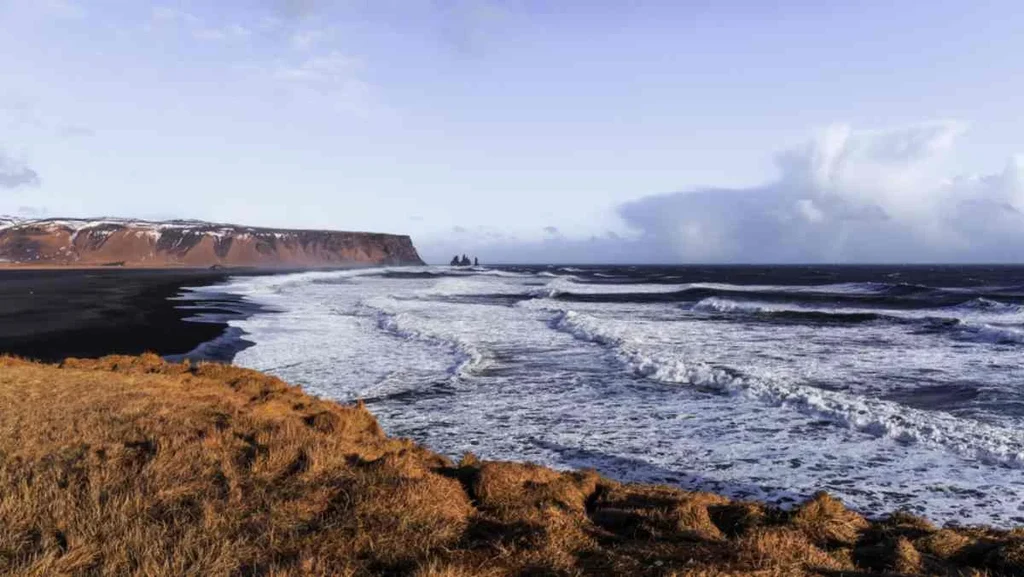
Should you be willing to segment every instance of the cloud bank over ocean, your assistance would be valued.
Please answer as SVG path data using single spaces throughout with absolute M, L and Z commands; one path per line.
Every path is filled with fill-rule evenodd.
M 857 130 L 841 124 L 825 129 L 801 146 L 783 151 L 776 156 L 777 178 L 750 188 L 706 188 L 642 197 L 614 208 L 628 234 L 609 233 L 580 240 L 548 235 L 540 240 L 523 242 L 490 234 L 467 235 L 442 243 L 441 255 L 455 245 L 485 255 L 488 262 L 739 262 L 762 263 L 827 262 L 987 262 L 1020 261 L 1024 255 L 1024 156 L 1012 156 L 998 173 L 949 178 L 946 168 L 957 138 L 965 131 L 962 123 L 945 121 L 884 130 Z M 432 257 L 437 247 L 428 243 L 425 251 Z

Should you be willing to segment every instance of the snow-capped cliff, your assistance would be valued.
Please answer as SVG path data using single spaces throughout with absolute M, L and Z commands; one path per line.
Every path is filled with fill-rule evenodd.
M 84 266 L 111 265 L 136 266 L 193 266 L 322 267 L 367 264 L 422 264 L 409 236 L 355 232 L 274 229 L 186 220 L 158 222 L 114 218 L 29 220 L 0 216 L 0 262 L 47 265 Z

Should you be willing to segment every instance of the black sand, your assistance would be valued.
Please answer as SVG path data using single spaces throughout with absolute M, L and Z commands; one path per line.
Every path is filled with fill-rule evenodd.
M 223 319 L 245 315 L 246 304 L 226 294 L 214 301 L 202 303 L 185 303 L 169 299 L 182 293 L 182 287 L 209 285 L 224 281 L 229 275 L 226 271 L 165 269 L 153 270 L 0 270 L 0 352 L 54 363 L 67 357 L 98 357 L 110 354 L 137 354 L 153 352 L 166 356 L 184 355 L 206 342 L 223 337 L 227 326 Z M 228 361 L 238 347 L 218 351 Z M 183 319 L 202 314 L 205 322 L 187 322 Z M 190 310 L 180 309 L 181 305 L 200 305 Z

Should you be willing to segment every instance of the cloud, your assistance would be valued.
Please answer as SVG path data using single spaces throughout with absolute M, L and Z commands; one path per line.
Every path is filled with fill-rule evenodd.
M 237 23 L 229 23 L 221 25 L 211 25 L 195 14 L 181 9 L 164 6 L 157 6 L 152 9 L 150 23 L 145 27 L 150 30 L 154 26 L 182 26 L 191 32 L 192 37 L 198 40 L 219 42 L 235 40 L 245 40 L 253 35 L 253 28 Z M 258 27 L 262 30 L 265 23 L 261 22 Z
M 309 16 L 331 5 L 332 2 L 325 0 L 274 0 L 274 7 L 283 15 L 290 18 L 300 18 Z
M 940 262 L 1024 262 L 1024 156 L 1011 157 L 1000 172 L 951 178 L 945 172 L 957 138 L 965 129 L 957 122 L 934 122 L 885 130 L 857 130 L 840 124 L 822 131 L 803 145 L 785 150 L 776 156 L 778 176 L 762 185 L 745 188 L 707 188 L 646 196 L 614 207 L 629 233 L 612 232 L 586 239 L 549 236 L 516 242 L 463 239 L 461 244 L 492 262 L 774 263 L 865 262 L 881 263 Z
M 91 137 L 96 135 L 96 131 L 89 127 L 81 125 L 69 124 L 58 127 L 58 134 L 65 138 L 70 138 Z
M 202 21 L 199 17 L 189 12 L 182 10 L 165 6 L 157 6 L 152 9 L 152 20 L 157 22 L 168 23 L 183 23 L 194 26 L 202 25 Z
M 255 53 L 250 52 L 246 57 L 257 55 L 256 60 L 236 61 L 234 69 L 255 75 L 257 82 L 271 82 L 275 93 L 304 99 L 327 96 L 328 102 L 317 102 L 309 106 L 331 107 L 360 116 L 381 108 L 378 103 L 373 102 L 374 90 L 361 76 L 364 66 L 363 60 L 330 46 L 335 34 L 332 27 L 321 22 L 302 29 L 272 12 L 251 10 L 238 22 L 212 23 L 205 12 L 200 15 L 174 7 L 158 6 L 152 9 L 149 21 L 143 26 L 146 31 L 162 30 L 187 35 L 212 47 L 236 46 L 242 41 L 253 39 L 251 46 L 260 49 Z M 284 13 L 307 10 L 304 3 L 283 3 L 270 5 Z M 309 10 L 319 10 L 320 2 L 309 3 Z
M 22 162 L 13 158 L 1 151 L 0 152 L 0 188 L 11 189 L 30 186 L 37 186 L 42 182 L 38 173 Z
M 18 5 L 22 5 L 40 15 L 52 18 L 70 20 L 77 20 L 85 18 L 87 14 L 86 10 L 80 3 L 69 0 L 15 0 L 14 4 Z
M 620 206 L 618 212 L 628 226 L 639 234 L 639 241 L 662 261 L 776 262 L 899 262 L 989 260 L 1005 260 L 1024 247 L 1024 162 L 1012 158 L 1001 174 L 957 179 L 944 178 L 942 170 L 963 126 L 949 121 L 881 131 L 856 131 L 844 125 L 827 129 L 805 145 L 777 155 L 779 178 L 756 188 L 724 190 L 708 189 L 645 197 Z
M 248 28 L 239 24 L 232 24 L 221 27 L 204 27 L 193 30 L 193 36 L 200 40 L 217 41 L 242 40 L 248 38 L 252 35 L 252 31 Z
M 581 240 L 564 237 L 548 237 L 541 239 L 521 239 L 514 236 L 479 227 L 458 235 L 439 238 L 415 238 L 415 243 L 421 256 L 427 263 L 444 264 L 450 260 L 452 254 L 472 254 L 478 256 L 482 262 L 490 264 L 505 264 L 524 263 L 539 264 L 552 263 L 575 264 L 592 263 L 647 262 L 637 251 L 636 245 L 617 239 L 595 237 Z
M 34 129 L 43 128 L 46 122 L 33 103 L 24 99 L 13 98 L 9 97 L 0 98 L 0 119 L 3 119 L 3 123 L 8 128 L 14 129 L 27 128 Z
M 263 6 L 272 10 L 284 19 L 292 21 L 312 21 L 331 18 L 378 21 L 393 26 L 415 29 L 432 37 L 439 43 L 459 53 L 475 55 L 485 51 L 498 42 L 506 39 L 506 33 L 510 26 L 511 16 L 521 9 L 524 3 L 520 0 L 274 0 L 262 0 Z
M 278 62 L 270 73 L 273 78 L 296 91 L 306 91 L 328 97 L 334 105 L 356 114 L 365 114 L 373 107 L 372 96 L 373 88 L 359 76 L 364 66 L 362 60 L 338 51 L 331 51 L 326 53 L 308 56 L 296 62 Z
M 296 32 L 291 35 L 290 42 L 293 49 L 303 51 L 308 51 L 316 45 L 324 40 L 328 37 L 328 33 L 322 30 L 304 30 Z
M 327 87 L 350 82 L 356 75 L 362 66 L 362 62 L 358 59 L 337 51 L 333 51 L 326 54 L 311 56 L 295 64 L 279 66 L 276 72 L 276 76 L 283 80 L 305 83 L 310 85 Z
M 39 218 L 44 216 L 49 212 L 45 207 L 29 206 L 19 206 L 17 209 L 17 214 L 22 217 L 31 218 Z

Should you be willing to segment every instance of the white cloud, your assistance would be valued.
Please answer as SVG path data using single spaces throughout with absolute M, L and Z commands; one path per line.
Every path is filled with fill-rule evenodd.
M 391 26 L 410 27 L 418 33 L 425 32 L 446 48 L 461 54 L 473 56 L 488 52 L 497 46 L 510 45 L 509 34 L 514 26 L 515 16 L 526 13 L 526 7 L 522 0 L 260 0 L 263 7 L 273 11 L 283 19 L 293 22 L 304 23 L 329 18 L 350 20 L 384 22 Z
M 322 30 L 305 30 L 293 33 L 290 40 L 291 46 L 296 50 L 307 51 L 323 41 L 328 37 L 328 33 Z
M 349 82 L 354 78 L 362 66 L 362 62 L 358 59 L 336 51 L 322 55 L 312 56 L 296 64 L 280 66 L 277 70 L 277 77 L 284 80 L 307 83 L 313 85 L 335 85 Z
M 58 127 L 57 132 L 59 136 L 66 138 L 92 137 L 96 135 L 96 131 L 91 127 L 75 124 L 66 124 Z
M 79 3 L 68 0 L 33 0 L 34 6 L 46 14 L 53 17 L 67 19 L 80 19 L 86 16 L 86 10 Z
M 763 263 L 821 262 L 1024 262 L 1024 156 L 1012 156 L 999 173 L 949 178 L 943 173 L 957 137 L 965 130 L 958 122 L 938 122 L 887 130 L 855 130 L 846 126 L 830 127 L 804 144 L 777 155 L 779 177 L 760 186 L 740 189 L 704 189 L 648 196 L 617 206 L 617 212 L 632 233 L 621 238 L 606 235 L 589 239 L 545 238 L 522 242 L 490 242 L 485 238 L 459 239 L 460 248 L 488 256 L 487 262 L 740 262 Z M 448 241 L 438 241 L 448 253 L 452 247 Z
M 40 218 L 45 216 L 49 211 L 44 207 L 34 206 L 19 206 L 16 211 L 19 216 L 29 218 Z
M 194 38 L 205 41 L 218 41 L 241 40 L 249 38 L 253 33 L 252 28 L 238 23 L 232 23 L 221 25 L 210 25 L 200 17 L 190 12 L 176 8 L 164 6 L 157 6 L 152 9 L 151 21 L 147 28 L 152 29 L 153 25 L 166 26 L 180 26 L 190 31 Z
M 807 261 L 921 261 L 1004 260 L 1024 248 L 1024 172 L 1021 161 L 1012 160 L 1001 174 L 951 180 L 943 176 L 943 167 L 963 126 L 949 121 L 882 131 L 857 131 L 845 126 L 832 127 L 802 146 L 778 155 L 779 179 L 759 187 L 735 190 L 701 190 L 646 197 L 623 205 L 618 211 L 625 221 L 662 260 L 780 262 Z M 699 235 L 688 231 L 694 226 L 700 227 Z
M 298 91 L 310 91 L 319 95 L 328 97 L 334 104 L 350 111 L 362 114 L 368 111 L 371 105 L 371 86 L 359 76 L 364 66 L 361 60 L 338 51 L 332 51 L 324 54 L 310 56 L 299 61 L 290 63 L 280 62 L 271 72 L 273 78 Z
M 189 12 L 178 9 L 165 6 L 153 7 L 152 14 L 152 20 L 159 22 L 170 23 L 182 23 L 194 26 L 202 25 L 202 19 Z
M 239 24 L 231 24 L 221 27 L 204 27 L 193 30 L 193 36 L 198 39 L 212 41 L 244 40 L 252 35 L 252 31 L 248 28 Z

